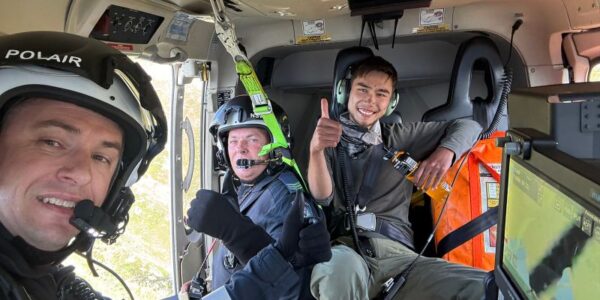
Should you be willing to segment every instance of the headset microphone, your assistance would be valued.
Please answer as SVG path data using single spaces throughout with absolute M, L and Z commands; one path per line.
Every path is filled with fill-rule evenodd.
M 267 165 L 271 163 L 272 162 L 281 162 L 281 159 L 277 158 L 273 158 L 275 159 L 258 160 L 246 159 L 239 159 L 235 162 L 237 167 L 242 167 L 245 169 L 251 168 L 252 166 L 259 165 Z
M 117 226 L 110 220 L 110 216 L 104 212 L 101 208 L 95 206 L 91 200 L 86 199 L 81 201 L 75 206 L 73 216 L 70 220 L 70 223 L 79 230 L 95 238 L 104 236 L 108 234 L 112 234 L 117 230 Z

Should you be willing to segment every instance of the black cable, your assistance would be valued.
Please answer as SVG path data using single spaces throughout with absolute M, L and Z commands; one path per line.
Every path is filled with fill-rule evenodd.
M 485 131 L 481 134 L 480 139 L 485 139 L 489 138 L 496 129 L 501 119 L 501 117 L 504 112 L 504 107 L 507 105 L 508 97 L 512 87 L 513 74 L 511 69 L 507 68 L 512 56 L 513 42 L 515 33 L 520 27 L 523 23 L 522 19 L 518 19 L 513 25 L 512 28 L 509 49 L 509 54 L 507 59 L 503 67 L 504 71 L 502 82 L 502 88 L 499 103 L 491 123 Z
M 216 243 L 218 239 L 213 239 L 213 240 L 207 251 L 205 247 L 205 249 L 207 252 L 198 270 L 191 280 L 190 285 L 188 289 L 188 296 L 190 300 L 197 299 L 201 299 L 205 295 L 207 291 L 206 279 L 202 276 L 205 271 L 204 266 L 213 250 Z M 192 243 L 188 243 L 186 247 L 186 251 L 187 253 L 187 248 Z M 202 245 L 203 248 L 205 246 L 204 239 Z
M 384 300 L 389 300 L 393 299 L 398 292 L 404 285 L 410 273 L 414 267 L 417 261 L 423 254 L 433 239 L 436 231 L 441 221 L 441 217 L 444 213 L 446 209 L 450 193 L 447 193 L 442 208 L 433 228 L 431 233 L 422 249 L 409 265 L 408 267 L 401 272 L 394 278 L 394 282 L 392 286 L 387 291 L 383 290 L 385 295 Z M 464 164 L 467 159 L 473 148 L 472 146 L 468 151 L 463 157 L 456 172 L 450 185 L 450 191 L 452 191 L 457 178 Z
M 355 194 L 349 191 L 350 187 L 350 183 L 348 177 L 349 174 L 346 163 L 346 159 L 347 159 L 345 151 L 339 144 L 338 146 L 338 157 L 342 158 L 339 161 L 342 172 L 341 172 L 344 188 L 343 190 L 345 199 L 346 207 L 347 212 L 349 215 L 348 219 L 350 224 L 350 230 L 352 234 L 352 238 L 355 245 L 356 250 L 361 256 L 364 260 L 365 255 L 362 249 L 356 228 L 355 221 L 356 216 L 355 212 L 353 195 L 349 194 Z
M 364 18 L 362 18 L 361 32 L 358 46 L 361 47 L 362 45 L 362 41 L 364 30 L 364 29 L 366 22 Z
M 481 133 L 479 139 L 486 139 L 490 137 L 496 129 L 501 120 L 503 113 L 508 101 L 508 96 L 511 90 L 512 86 L 513 74 L 511 68 L 505 68 L 502 80 L 502 89 L 499 102 L 496 111 L 492 120 L 487 130 Z
M 123 279 L 115 272 L 107 266 L 97 261 L 90 256 L 89 258 L 85 256 L 78 252 L 75 252 L 80 256 L 90 260 L 92 263 L 97 265 L 104 269 L 115 277 L 122 285 L 128 294 L 131 300 L 134 300 L 134 297 L 132 293 Z
M 394 29 L 393 33 L 392 46 L 391 48 L 394 48 L 396 36 L 397 29 L 399 18 L 395 18 Z
M 498 107 L 491 123 L 487 130 L 479 135 L 478 140 L 489 138 L 499 123 L 511 89 L 513 76 L 512 71 L 507 67 L 511 58 L 513 41 L 515 33 L 523 23 L 522 19 L 519 19 L 513 24 L 510 41 L 509 55 L 504 67 L 504 72 L 502 80 L 502 89 Z M 392 299 L 404 284 L 416 262 L 422 255 L 433 239 L 435 233 L 440 223 L 441 218 L 446 209 L 450 193 L 448 193 L 445 198 L 442 208 L 433 228 L 432 232 L 429 236 L 426 243 L 421 251 L 418 255 L 409 265 L 406 269 L 402 271 L 393 285 L 387 292 L 384 300 Z M 471 152 L 473 148 L 471 147 L 461 162 L 450 186 L 453 188 L 458 175 L 463 166 L 464 162 Z
M 520 27 L 523 23 L 523 21 L 522 19 L 518 19 L 513 25 L 512 27 L 511 34 L 509 51 L 509 55 L 506 62 L 504 66 L 505 69 L 510 61 L 512 54 L 512 48 L 514 35 L 515 33 Z
M 371 20 L 369 21 L 368 22 L 369 28 L 374 47 L 377 50 L 379 50 L 378 44 L 378 40 L 376 34 L 375 21 Z
M 91 242 L 91 244 L 86 252 L 85 257 L 87 265 L 91 272 L 94 277 L 98 277 L 99 276 L 94 266 L 93 265 L 93 256 L 92 258 L 93 245 L 95 241 L 95 239 L 94 238 Z M 78 254 L 80 253 L 78 252 L 77 252 Z
M 522 19 L 518 19 L 513 25 L 512 28 L 510 42 L 509 55 L 504 66 L 504 72 L 502 80 L 503 85 L 498 107 L 491 123 L 487 130 L 479 135 L 478 140 L 489 138 L 498 125 L 511 89 L 513 76 L 512 71 L 507 67 L 512 55 L 512 48 L 514 36 L 515 33 L 523 23 Z M 450 193 L 448 193 L 445 198 L 442 208 L 433 228 L 432 232 L 429 236 L 426 243 L 423 248 L 414 260 L 410 263 L 408 267 L 395 277 L 393 285 L 386 291 L 384 291 L 385 295 L 384 300 L 393 299 L 396 294 L 405 283 L 416 262 L 422 255 L 433 239 L 435 233 L 440 223 L 442 216 L 446 209 Z M 467 159 L 473 148 L 471 147 L 461 162 L 450 186 L 453 188 L 458 175 L 463 166 L 465 160 Z

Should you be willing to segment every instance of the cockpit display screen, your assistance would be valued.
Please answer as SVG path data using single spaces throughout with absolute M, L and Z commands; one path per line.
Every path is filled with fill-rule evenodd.
M 522 297 L 529 299 L 597 299 L 600 292 L 600 218 L 598 214 L 584 208 L 580 199 L 566 188 L 522 164 L 511 157 L 508 173 L 508 182 L 501 264 Z

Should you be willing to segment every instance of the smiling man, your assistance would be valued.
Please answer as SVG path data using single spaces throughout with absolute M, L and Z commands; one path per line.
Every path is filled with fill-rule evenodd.
M 29 244 L 41 250 L 54 251 L 61 249 L 78 233 L 78 229 L 71 225 L 69 221 L 73 214 L 73 209 L 78 202 L 84 199 L 91 199 L 97 207 L 101 206 L 108 192 L 110 182 L 118 164 L 122 150 L 123 132 L 117 124 L 103 116 L 73 104 L 39 98 L 32 98 L 13 105 L 4 119 L 0 132 L 0 174 L 11 174 L 0 178 L 0 216 L 2 223 L 11 233 L 22 238 Z
M 128 216 L 128 211 L 134 200 L 129 187 L 143 175 L 149 163 L 163 148 L 166 141 L 166 119 L 159 101 L 145 72 L 123 54 L 96 40 L 59 32 L 28 32 L 0 37 L 0 277 L 0 299 L 103 299 L 85 281 L 75 276 L 72 267 L 62 267 L 61 262 L 74 251 L 90 252 L 95 238 L 112 242 L 123 232 Z M 69 57 L 73 59 L 47 59 L 51 57 Z
M 393 90 L 393 79 L 387 73 L 376 71 L 370 71 L 361 76 L 356 76 L 352 84 L 350 101 L 348 105 L 348 110 L 350 119 L 362 127 L 369 129 L 381 118 L 385 115 L 391 99 Z
M 267 131 L 263 128 L 241 128 L 231 129 L 228 134 L 227 141 L 228 156 L 230 162 L 236 162 L 239 160 L 257 160 L 264 161 L 268 159 L 268 155 L 259 156 L 259 153 L 264 145 L 268 144 L 270 139 Z M 233 171 L 240 180 L 245 183 L 251 183 L 261 175 L 267 168 L 267 164 L 261 164 L 263 163 L 252 166 L 234 166 Z
M 449 263 L 441 259 L 422 257 L 415 261 L 418 254 L 414 252 L 412 231 L 408 216 L 413 184 L 398 173 L 389 162 L 383 162 L 384 148 L 407 151 L 415 159 L 421 162 L 415 173 L 415 185 L 423 190 L 438 185 L 454 161 L 470 148 L 476 139 L 481 129 L 476 122 L 467 120 L 456 120 L 448 122 L 424 122 L 393 124 L 380 123 L 381 118 L 394 110 L 399 99 L 395 89 L 397 81 L 397 73 L 394 66 L 379 56 L 372 56 L 353 66 L 348 99 L 336 99 L 344 104 L 347 111 L 341 114 L 339 122 L 329 118 L 327 99 L 322 99 L 321 106 L 322 113 L 311 140 L 308 179 L 312 195 L 320 205 L 331 206 L 332 218 L 328 220 L 333 230 L 334 244 L 331 261 L 315 265 L 311 280 L 311 292 L 316 299 L 368 299 L 378 295 L 384 282 L 401 273 L 405 274 L 405 285 L 396 296 L 397 299 L 480 299 L 483 294 L 482 271 Z M 410 266 L 411 270 L 408 276 L 405 272 Z
M 243 95 L 230 100 L 219 108 L 209 129 L 219 148 L 217 155 L 222 166 L 230 170 L 239 182 L 236 199 L 229 199 L 211 190 L 199 190 L 188 212 L 188 224 L 194 229 L 222 240 L 224 247 L 219 247 L 213 258 L 213 290 L 225 286 L 234 299 L 310 299 L 309 282 L 312 265 L 329 259 L 331 255 L 328 233 L 322 216 L 320 222 L 312 223 L 296 230 L 290 230 L 285 234 L 285 229 L 290 220 L 303 218 L 299 215 L 288 215 L 295 203 L 304 202 L 317 217 L 318 213 L 293 171 L 282 162 L 281 158 L 273 153 L 259 155 L 262 148 L 273 140 L 263 119 L 254 114 L 250 97 Z M 286 115 L 280 107 L 273 103 L 273 112 L 285 135 L 289 140 L 289 129 Z M 288 240 L 292 237 L 296 239 L 292 243 L 299 248 L 299 252 L 288 250 L 281 246 L 281 241 Z M 239 279 L 240 274 L 249 274 L 246 278 L 264 278 L 263 274 L 269 274 L 268 279 L 254 280 L 252 285 Z M 243 291 L 242 295 L 232 292 L 231 286 Z M 259 259 L 251 259 L 260 252 Z M 276 240 L 274 248 L 270 246 Z

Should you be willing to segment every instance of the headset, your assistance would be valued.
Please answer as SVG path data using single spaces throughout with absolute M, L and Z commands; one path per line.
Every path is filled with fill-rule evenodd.
M 337 103 L 343 107 L 347 109 L 347 105 L 350 94 L 351 89 L 352 73 L 352 69 L 360 64 L 360 62 L 357 64 L 349 66 L 344 77 L 339 80 L 335 85 L 335 90 Z M 399 102 L 399 94 L 396 88 L 394 87 L 391 98 L 385 113 L 384 116 L 390 115 L 394 111 L 397 106 Z

